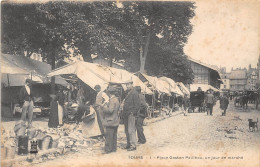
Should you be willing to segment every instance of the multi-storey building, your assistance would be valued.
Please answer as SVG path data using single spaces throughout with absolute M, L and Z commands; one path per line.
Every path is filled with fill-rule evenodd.
M 245 69 L 234 69 L 236 70 L 232 70 L 230 76 L 230 92 L 244 91 L 246 87 L 247 83 L 247 70 Z
M 258 74 L 257 68 L 251 68 L 251 66 L 250 64 L 247 72 L 247 81 L 246 90 L 256 90 Z
M 220 85 L 220 89 L 223 91 L 230 91 L 230 74 L 232 73 L 225 73 L 227 72 L 221 74 L 221 79 L 223 83 L 221 84 Z

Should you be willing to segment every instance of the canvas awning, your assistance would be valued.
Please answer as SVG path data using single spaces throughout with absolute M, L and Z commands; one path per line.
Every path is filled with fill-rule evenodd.
M 185 94 L 190 95 L 190 93 L 187 87 L 181 82 L 177 82 L 177 84 L 182 92 Z
M 133 86 L 140 86 L 143 93 L 146 94 L 153 94 L 153 93 L 139 78 L 133 74 L 125 70 L 113 68 L 111 67 L 107 67 L 108 70 L 111 74 L 112 75 L 122 80 L 124 83 L 130 80 L 134 81 L 133 82 Z
M 219 90 L 210 85 L 206 84 L 190 84 L 190 91 L 197 91 L 198 87 L 199 87 L 203 90 L 201 91 L 206 91 L 210 89 L 212 89 L 214 91 L 218 92 Z
M 106 89 L 109 83 L 109 82 L 118 83 L 122 83 L 122 80 L 121 80 L 110 74 L 105 67 L 100 65 L 86 62 L 81 61 L 77 61 L 77 62 L 63 66 L 50 72 L 48 75 L 49 77 L 52 76 L 60 75 L 65 74 L 74 74 L 85 83 L 91 87 L 93 90 L 96 85 L 100 85 L 102 91 Z
M 23 56 L 5 54 L 1 54 L 1 71 L 2 75 L 1 76 L 1 80 L 2 84 L 7 85 L 8 85 L 8 78 L 9 76 L 9 82 L 10 86 L 20 86 L 24 85 L 26 79 L 30 78 L 31 79 L 36 82 L 41 83 L 50 83 L 52 79 L 47 77 L 47 73 L 51 71 L 51 67 L 49 64 L 31 59 L 27 57 Z M 55 77 L 55 83 L 58 84 L 63 85 L 67 85 L 67 83 L 64 79 L 57 77 Z M 7 76 L 8 73 L 8 77 Z
M 166 77 L 160 77 L 159 80 L 162 80 L 167 82 L 169 84 L 164 86 L 168 86 L 170 92 L 183 96 L 184 96 L 184 95 L 175 82 L 175 81 L 170 78 Z
M 160 93 L 166 93 L 167 95 L 171 95 L 171 93 L 169 89 L 169 85 L 166 81 L 160 80 L 156 77 L 147 75 L 139 72 L 140 73 L 135 74 L 139 76 L 139 78 L 141 77 L 145 78 L 145 81 L 146 79 L 151 86 L 152 84 L 152 88 L 156 90 Z

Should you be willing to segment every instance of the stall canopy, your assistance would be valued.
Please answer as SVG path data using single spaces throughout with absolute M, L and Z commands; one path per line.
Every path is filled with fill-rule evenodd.
M 140 86 L 143 93 L 148 94 L 153 94 L 153 93 L 139 78 L 132 73 L 129 72 L 125 70 L 119 69 L 108 67 L 107 68 L 108 70 L 111 74 L 112 75 L 122 80 L 123 83 L 128 82 L 126 81 L 132 80 L 133 82 L 133 86 Z
M 219 92 L 219 90 L 210 85 L 206 84 L 190 84 L 190 91 L 197 91 L 198 87 L 199 87 L 203 90 L 201 91 L 206 91 L 210 89 L 212 89 L 214 91 Z
M 165 77 L 161 77 L 158 79 L 166 82 L 165 87 L 168 87 L 169 91 L 176 94 L 181 95 L 179 96 L 184 96 L 182 92 L 179 88 L 175 82 L 175 81 L 170 78 Z
M 112 75 L 111 76 L 111 72 L 109 72 L 108 68 L 97 64 L 80 61 L 78 61 L 61 67 L 54 70 L 49 73 L 48 76 L 53 76 L 65 74 L 74 74 L 85 83 L 91 87 L 93 90 L 96 85 L 100 85 L 102 91 L 106 89 L 108 85 L 109 82 L 116 83 L 123 83 L 123 81 Z
M 8 84 L 8 78 L 9 80 L 9 86 L 20 86 L 24 85 L 26 79 L 29 78 L 36 82 L 41 83 L 50 83 L 50 78 L 47 77 L 47 73 L 51 71 L 51 67 L 49 64 L 31 59 L 27 57 L 23 56 L 4 54 L 2 54 L 1 59 L 1 71 L 2 75 L 1 76 L 1 83 L 7 86 Z M 63 79 L 58 76 L 56 77 L 55 78 L 55 83 L 58 84 L 63 85 L 67 85 L 67 82 Z
M 146 85 L 151 85 L 151 88 L 158 91 L 160 93 L 164 93 L 168 95 L 171 95 L 171 93 L 169 89 L 169 85 L 166 81 L 158 79 L 157 77 L 151 76 L 138 72 L 138 73 L 134 74 L 136 75 L 144 82 L 148 84 Z
M 190 95 L 190 93 L 187 87 L 181 82 L 177 82 L 177 84 L 182 92 L 185 94 Z

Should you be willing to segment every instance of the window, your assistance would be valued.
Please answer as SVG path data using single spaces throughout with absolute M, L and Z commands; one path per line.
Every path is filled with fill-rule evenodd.
M 226 88 L 226 85 L 224 85 L 224 88 Z

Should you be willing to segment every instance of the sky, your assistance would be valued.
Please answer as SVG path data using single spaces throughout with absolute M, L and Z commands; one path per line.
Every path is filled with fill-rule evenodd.
M 228 72 L 232 67 L 236 68 L 241 67 L 246 67 L 250 64 L 254 67 L 256 67 L 258 58 L 260 54 L 260 0 L 200 0 L 196 2 L 195 16 L 191 21 L 193 25 L 193 32 L 190 36 L 184 50 L 186 55 L 202 62 L 220 67 L 226 67 Z

